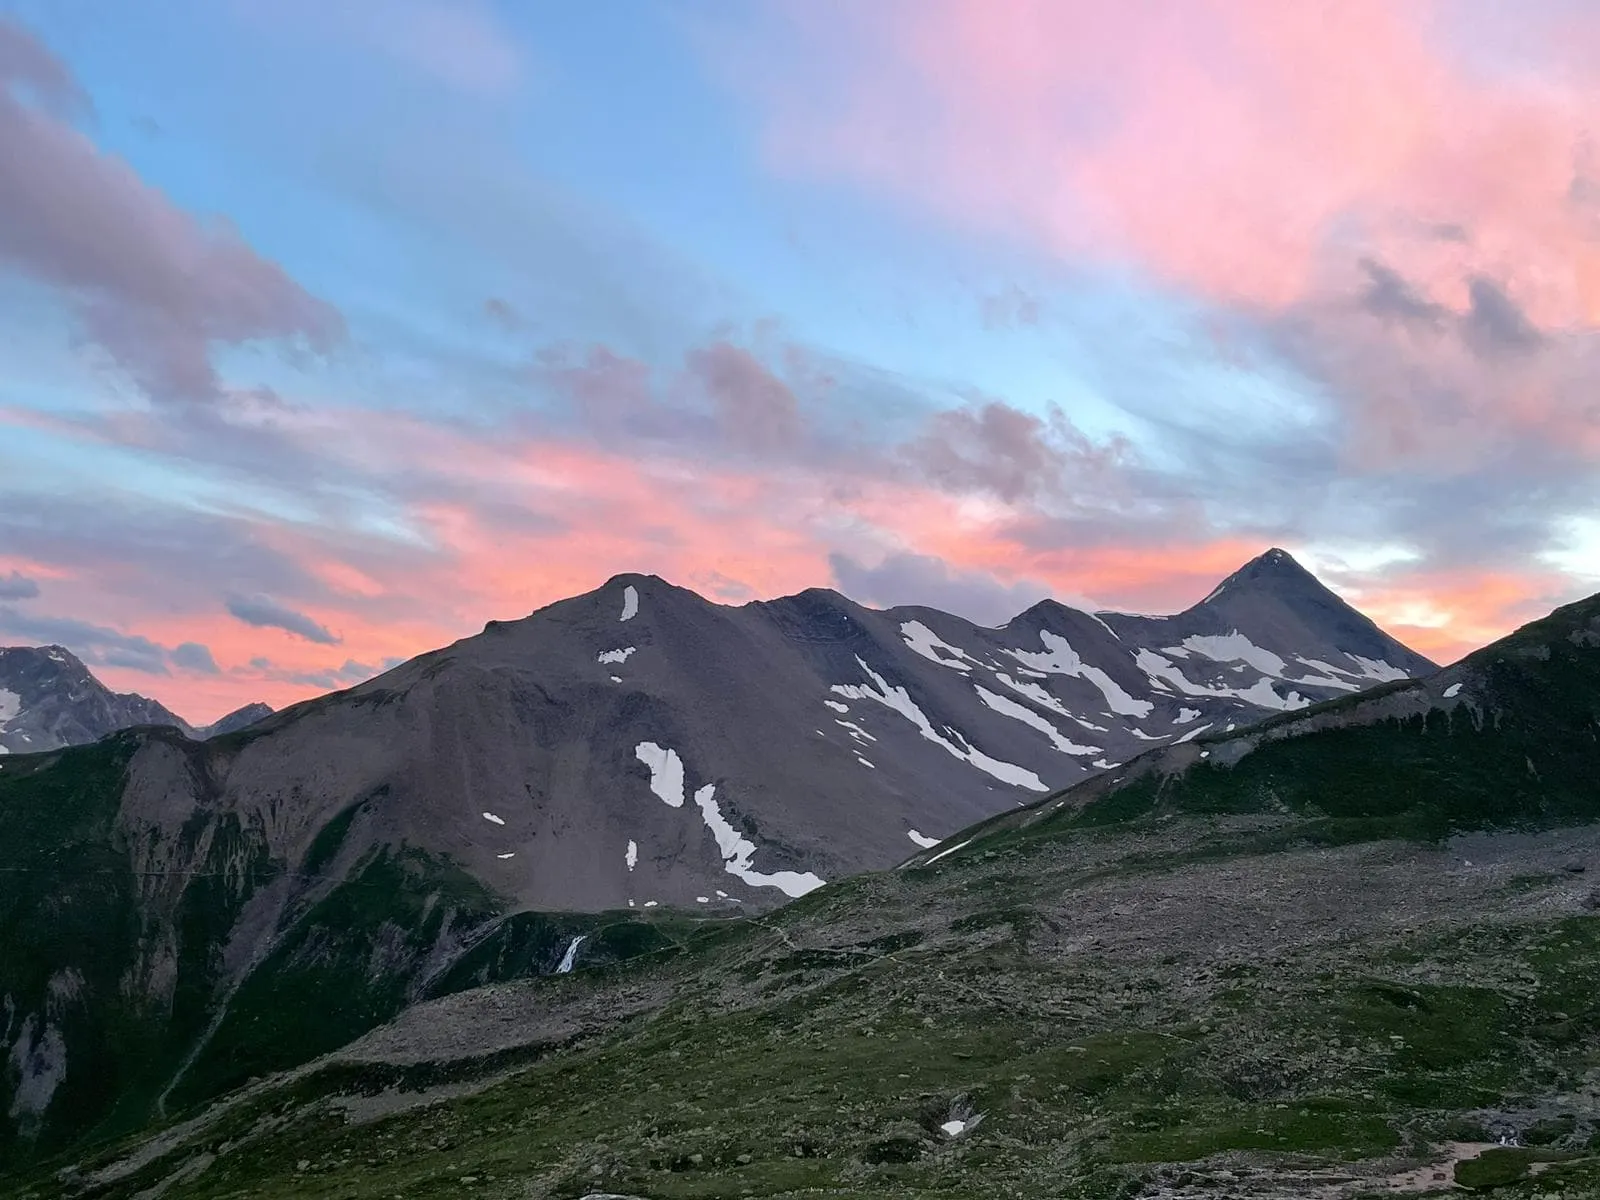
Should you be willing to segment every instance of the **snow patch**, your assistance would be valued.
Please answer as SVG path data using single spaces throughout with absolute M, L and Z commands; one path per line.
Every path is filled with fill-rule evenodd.
M 920 847 L 926 849 L 938 845 L 940 839 L 926 836 L 922 834 L 916 829 L 908 829 L 907 834 L 908 838 L 915 844 Z
M 625 855 L 625 861 L 628 871 L 631 872 L 635 869 L 638 859 L 638 850 L 637 843 L 632 840 L 628 840 Z
M 916 653 L 939 665 L 963 672 L 969 672 L 972 665 L 982 665 L 966 651 L 942 641 L 929 627 L 918 621 L 909 621 L 901 625 L 901 634 L 906 645 Z M 941 652 L 949 657 L 942 657 Z
M 992 710 L 1018 721 L 1045 734 L 1055 749 L 1063 754 L 1080 755 L 1101 753 L 1101 747 L 1078 745 L 1065 736 L 1049 721 L 1031 709 L 1005 696 L 992 692 L 980 685 L 975 685 L 975 689 L 981 701 Z
M 1360 665 L 1365 675 L 1369 678 L 1382 682 L 1407 679 L 1408 675 L 1405 671 L 1385 661 L 1365 658 L 1351 653 L 1350 658 Z
M 969 839 L 950 847 L 927 859 L 923 865 L 930 865 L 938 860 L 963 848 L 970 844 L 974 839 Z
M 875 769 L 875 764 L 858 754 L 857 755 L 857 760 L 864 766 Z
M 849 706 L 841 702 L 829 699 L 822 701 L 826 706 L 837 712 L 844 713 L 848 713 L 850 710 Z
M 1211 723 L 1197 727 L 1178 738 L 1175 744 L 1191 741 L 1199 735 L 1212 727 Z
M 1263 676 L 1247 689 L 1230 688 L 1220 685 L 1209 685 L 1189 680 L 1176 665 L 1154 651 L 1142 649 L 1135 654 L 1135 662 L 1148 676 L 1167 680 L 1177 690 L 1186 695 L 1241 699 L 1265 708 L 1288 711 L 1308 706 L 1312 702 L 1293 690 L 1285 697 L 1280 695 L 1272 688 L 1272 679 Z
M 1246 636 L 1235 630 L 1226 635 L 1216 636 L 1191 635 L 1181 642 L 1185 648 L 1218 662 L 1236 662 L 1249 665 L 1274 678 L 1283 678 L 1287 665 L 1280 656 L 1255 644 Z
M 734 829 L 724 817 L 715 798 L 715 784 L 707 784 L 694 792 L 694 799 L 707 826 L 712 832 L 724 861 L 724 869 L 753 886 L 776 887 L 792 898 L 802 896 L 824 885 L 824 880 L 810 872 L 781 871 L 769 873 L 755 871 L 751 865 L 757 847 Z
M 941 1131 L 951 1137 L 959 1136 L 966 1128 L 966 1122 L 962 1120 L 951 1120 L 944 1123 L 940 1126 Z
M 16 693 L 0 687 L 0 723 L 4 723 L 16 717 L 21 711 L 21 697 Z
M 513 858 L 515 856 L 515 852 L 509 852 L 497 854 L 497 859 L 506 860 Z
M 877 741 L 876 737 L 867 732 L 859 725 L 850 721 L 835 719 L 836 724 L 849 730 L 852 736 L 869 741 Z
M 621 684 L 623 682 L 622 677 L 615 675 L 610 676 L 610 682 Z
M 682 761 L 674 750 L 664 748 L 651 741 L 638 743 L 635 749 L 635 757 L 648 767 L 651 773 L 650 789 L 667 805 L 677 808 L 684 806 L 685 792 L 684 769 Z
M 624 597 L 623 608 L 619 620 L 626 621 L 631 619 L 637 614 L 639 607 L 639 597 L 636 587 L 632 585 L 627 585 L 624 590 Z
M 698 896 L 695 898 L 697 903 L 704 904 L 709 903 L 709 898 L 704 896 Z
M 876 686 L 835 684 L 831 686 L 832 691 L 849 699 L 873 700 L 900 713 L 916 726 L 922 736 L 938 745 L 952 755 L 1005 782 L 1041 791 L 1049 790 L 1036 774 L 1024 768 L 992 758 L 971 746 L 970 742 L 959 734 L 963 745 L 959 745 L 936 731 L 929 719 L 911 699 L 907 689 L 890 685 L 857 655 L 856 662 Z
M 493 813 L 485 811 L 481 815 L 485 820 L 497 825 L 504 826 L 506 823 L 503 818 Z
M 1046 649 L 1042 652 L 1006 649 L 1007 653 L 1025 665 L 1044 672 L 1082 678 L 1099 689 L 1111 710 L 1119 715 L 1141 717 L 1147 716 L 1153 708 L 1153 703 L 1132 697 L 1102 669 L 1085 663 L 1064 637 L 1044 629 L 1039 636 Z
M 636 651 L 636 647 L 630 646 L 602 652 L 598 655 L 597 662 L 603 664 L 620 664 L 625 662 L 630 655 Z
M 1444 698 L 1453 698 L 1461 692 L 1463 685 L 1459 682 L 1449 686 L 1443 693 Z
M 1103 758 L 1094 761 L 1091 765 L 1096 768 L 1103 770 L 1113 769 L 1123 764 L 1119 762 L 1111 762 Z
M 1201 715 L 1201 710 L 1186 708 L 1181 708 L 1178 715 L 1174 720 L 1174 724 L 1186 724 L 1196 719 Z

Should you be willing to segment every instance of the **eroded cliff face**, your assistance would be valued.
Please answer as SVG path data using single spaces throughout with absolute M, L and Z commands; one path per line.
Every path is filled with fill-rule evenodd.
M 45 756 L 11 756 L 0 778 L 0 862 L 10 882 L 0 897 L 0 1150 L 31 1157 L 90 1132 L 108 1133 L 334 1047 L 395 1014 L 495 929 L 507 905 L 440 855 L 404 843 L 384 816 L 382 788 L 343 806 L 314 800 L 316 782 L 299 772 L 278 788 L 237 790 L 228 781 L 245 756 L 238 745 L 193 742 L 175 731 L 144 729 Z

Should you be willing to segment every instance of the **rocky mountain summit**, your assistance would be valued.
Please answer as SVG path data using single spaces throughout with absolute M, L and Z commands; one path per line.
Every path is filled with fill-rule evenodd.
M 247 704 L 208 726 L 192 726 L 155 700 L 133 693 L 115 693 L 98 680 L 82 661 L 61 645 L 34 647 L 0 647 L 0 755 L 44 752 L 71 745 L 92 743 L 118 731 L 143 726 L 163 726 L 177 729 L 198 740 L 241 729 L 272 714 L 273 709 L 262 703 Z
M 189 726 L 158 702 L 136 694 L 118 694 L 105 687 L 76 656 L 60 645 L 38 647 L 0 647 L 0 754 L 48 751 L 62 746 L 94 742 L 118 730 L 143 725 L 163 725 L 188 731 Z

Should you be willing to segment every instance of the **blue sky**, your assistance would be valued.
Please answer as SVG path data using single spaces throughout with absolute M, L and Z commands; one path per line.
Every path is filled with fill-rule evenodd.
M 1271 543 L 1288 544 L 1421 648 L 1446 658 L 1592 583 L 1595 422 L 1576 392 L 1600 309 L 1534 282 L 1540 255 L 1570 263 L 1583 150 L 1560 104 L 1533 108 L 1493 46 L 1583 82 L 1536 19 L 1514 40 L 1406 27 L 1380 6 L 1355 5 L 1350 42 L 1304 63 L 1301 18 L 1241 0 L 1199 6 L 1194 35 L 1167 42 L 1154 10 L 962 0 L 880 6 L 629 2 L 531 6 L 480 0 L 0 1 L 0 86 L 28 185 L 0 198 L 0 570 L 39 580 L 39 597 L 0 606 L 0 639 L 56 628 L 114 679 L 204 716 L 236 700 L 293 698 L 629 569 L 654 570 L 728 600 L 834 582 L 840 554 L 862 601 L 960 603 L 983 619 L 1044 593 L 1148 609 L 1192 603 L 1230 566 Z M 1435 108 L 1405 67 L 1431 55 L 1463 120 L 1448 136 L 1460 187 L 1443 186 L 1420 137 L 1374 165 L 1317 115 L 1358 69 L 1399 72 L 1372 103 Z M 1568 175 L 1518 208 L 1478 186 L 1505 110 L 1532 121 Z M 237 617 L 237 610 L 297 612 L 340 636 L 328 644 Z M 1263 124 L 1197 137 L 1216 112 Z M 171 650 L 188 641 L 209 646 L 214 672 Z

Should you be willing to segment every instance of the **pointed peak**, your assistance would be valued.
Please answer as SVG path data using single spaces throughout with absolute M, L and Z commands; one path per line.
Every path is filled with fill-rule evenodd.
M 1287 551 L 1274 546 L 1246 563 L 1227 577 L 1200 604 L 1207 604 L 1220 599 L 1230 588 L 1240 584 L 1251 584 L 1281 587 L 1288 585 L 1308 586 L 1319 591 L 1326 589 L 1315 575 L 1301 564 Z

